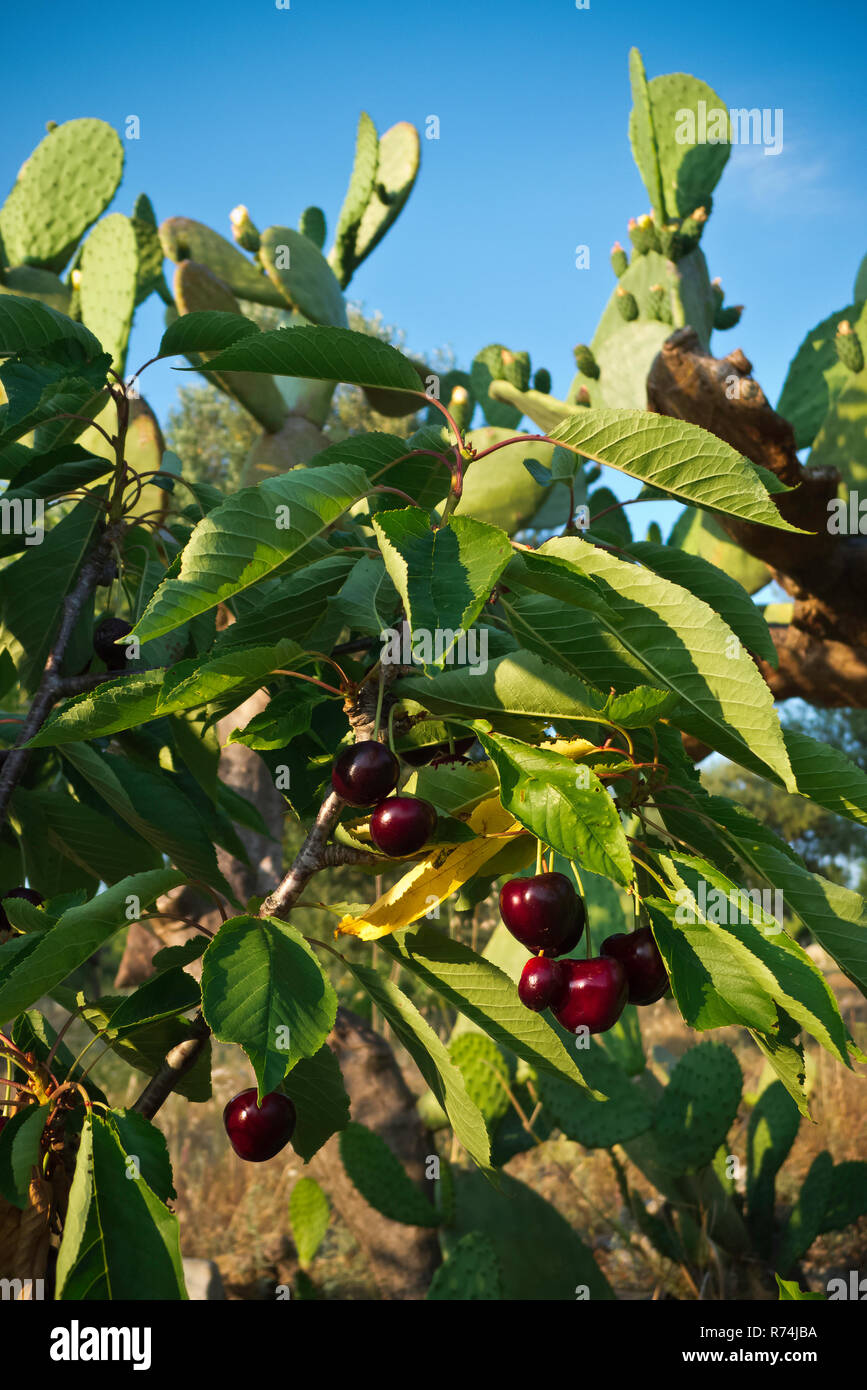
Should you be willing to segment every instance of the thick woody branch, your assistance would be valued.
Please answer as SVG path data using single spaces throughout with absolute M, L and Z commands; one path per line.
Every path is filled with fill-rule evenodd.
M 181 1079 L 192 1069 L 208 1042 L 210 1031 L 200 1012 L 193 1022 L 194 1035 L 180 1043 L 169 1052 L 155 1074 L 140 1095 L 133 1108 L 147 1119 L 152 1119 Z
M 799 535 L 721 515 L 717 519 L 735 542 L 752 555 L 768 563 L 795 601 L 793 626 L 820 638 L 857 647 L 867 647 L 867 609 L 862 598 L 867 584 L 867 537 L 830 534 L 828 504 L 835 499 L 840 478 L 834 469 L 803 467 L 798 459 L 792 425 L 773 410 L 752 374 L 751 364 L 739 349 L 720 360 L 705 354 L 693 329 L 681 328 L 671 335 L 655 360 L 647 379 L 648 407 L 655 412 L 697 424 L 723 440 L 755 464 L 767 468 L 792 491 L 773 498 L 782 517 L 809 534 Z

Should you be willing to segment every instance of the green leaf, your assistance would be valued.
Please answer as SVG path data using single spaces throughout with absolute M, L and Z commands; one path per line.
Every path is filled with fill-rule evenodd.
M 551 540 L 524 561 L 532 578 L 552 559 L 547 578 L 538 580 L 548 593 L 554 581 L 562 583 L 559 594 L 580 607 L 563 609 L 520 598 L 504 604 L 515 634 L 529 646 L 566 657 L 583 678 L 621 689 L 636 685 L 636 675 L 648 685 L 677 692 L 681 700 L 671 720 L 680 728 L 704 740 L 730 758 L 794 790 L 794 780 L 772 697 L 751 658 L 723 620 L 704 602 L 661 576 L 620 560 L 574 537 Z M 570 592 L 573 570 L 582 581 L 589 575 L 598 585 L 613 622 L 604 613 L 584 613 L 583 585 Z
M 26 352 L 49 347 L 61 340 L 68 340 L 78 343 L 85 351 L 87 360 L 103 358 L 103 349 L 98 339 L 82 324 L 37 301 L 17 296 L 1 296 L 0 301 L 0 341 L 5 352 Z
M 334 380 L 356 385 L 378 387 L 406 391 L 417 397 L 423 394 L 421 382 L 414 366 L 403 354 L 385 342 L 366 334 L 346 329 L 321 326 L 299 326 L 261 333 L 238 342 L 225 349 L 209 362 L 209 370 L 239 370 L 319 380 Z M 408 398 L 408 410 L 415 408 L 416 402 Z
M 135 764 L 129 758 L 114 754 L 101 754 L 89 744 L 64 745 L 63 755 L 106 803 L 144 839 L 169 857 L 188 877 L 206 882 L 234 901 L 232 890 L 219 871 L 213 843 L 193 804 L 178 788 L 166 772 L 152 773 Z
M 752 464 L 727 444 L 698 426 L 643 411 L 593 407 L 581 409 L 551 431 L 550 439 L 589 458 L 620 470 L 685 502 L 701 505 L 714 511 L 790 531 L 799 531 L 783 520 Z
M 603 694 L 555 664 L 546 662 L 532 652 L 519 651 L 488 662 L 485 670 L 481 664 L 472 667 L 448 669 L 426 678 L 421 675 L 401 678 L 393 688 L 398 696 L 417 700 L 432 713 L 471 712 L 472 717 L 512 714 L 558 722 L 562 719 L 593 721 L 606 708 Z
M 213 310 L 198 310 L 179 315 L 168 327 L 162 336 L 158 354 L 159 359 L 179 354 L 185 355 L 207 351 L 218 351 L 249 335 L 259 332 L 258 325 L 244 316 L 227 311 Z
M 69 1206 L 57 1263 L 57 1299 L 62 1301 L 149 1300 L 180 1300 L 186 1298 L 181 1258 L 177 1217 L 162 1203 L 142 1177 L 131 1177 L 124 1146 L 112 1122 L 92 1114 L 84 1124 L 69 1199 Z
M 28 1106 L 9 1117 L 0 1133 L 0 1194 L 12 1205 L 24 1211 L 29 1203 L 29 1191 L 33 1167 L 39 1163 L 43 1133 L 51 1108 L 48 1104 Z
M 763 991 L 848 1067 L 848 1036 L 836 1000 L 821 971 L 801 947 L 744 892 L 706 861 L 676 853 L 659 857 L 672 881 L 679 885 L 681 918 L 691 932 L 690 916 L 708 925 L 715 936 L 725 941 L 731 953 L 733 969 L 739 961 L 742 973 L 757 983 Z M 708 888 L 704 909 L 696 898 L 703 879 Z
M 215 657 L 238 645 L 270 645 L 280 639 L 292 639 L 303 644 L 307 650 L 328 651 L 331 644 L 323 640 L 335 596 L 360 562 L 354 556 L 337 554 L 326 556 L 277 581 L 266 597 L 257 590 L 247 591 L 235 601 L 241 607 L 244 599 L 250 599 L 250 606 L 239 612 L 237 621 L 217 634 L 212 651 Z
M 46 852 L 55 857 L 59 853 L 84 870 L 95 880 L 111 884 L 131 874 L 163 867 L 163 858 L 158 850 L 108 814 L 103 815 L 73 796 L 62 786 L 42 787 L 30 792 L 19 786 L 13 796 L 12 811 L 30 845 L 37 830 L 44 838 Z
M 311 1263 L 327 1231 L 331 1214 L 327 1197 L 317 1182 L 313 1178 L 303 1177 L 294 1185 L 289 1200 L 289 1217 L 293 1240 L 297 1250 L 300 1263 L 304 1269 Z
M 297 1121 L 291 1144 L 306 1164 L 333 1134 L 344 1128 L 349 1119 L 350 1104 L 337 1058 L 327 1045 L 323 1045 L 312 1057 L 300 1059 L 285 1078 L 281 1090 L 296 1103 Z
M 128 1158 L 135 1158 L 142 1177 L 154 1194 L 163 1202 L 174 1200 L 177 1195 L 174 1189 L 171 1163 L 165 1135 L 157 1126 L 132 1109 L 116 1108 L 108 1111 L 107 1118 L 119 1141 L 121 1147 Z
M 448 660 L 460 635 L 478 618 L 495 584 L 513 556 L 508 537 L 499 529 L 471 519 L 455 517 L 448 524 L 432 531 L 428 515 L 418 507 L 377 514 L 373 523 L 389 574 L 404 604 L 413 637 L 426 632 L 432 655 L 423 664 L 441 666 Z
M 481 1029 L 501 1047 L 521 1057 L 533 1067 L 586 1087 L 580 1068 L 548 1023 L 539 1015 L 528 1010 L 521 1004 L 515 984 L 501 969 L 460 942 L 426 924 L 381 940 L 380 946 Z
M 131 920 L 127 915 L 129 897 L 137 899 L 142 910 L 183 881 L 183 876 L 172 870 L 157 870 L 130 876 L 122 880 L 80 907 L 70 908 L 62 914 L 56 924 L 41 934 L 27 957 L 4 979 L 0 989 L 0 1020 L 10 1019 L 50 991 L 95 952 L 112 934 Z
M 867 826 L 867 773 L 833 745 L 814 739 L 798 731 L 785 728 L 783 735 L 795 778 L 797 792 L 828 810 Z
M 501 1276 L 496 1252 L 489 1238 L 480 1232 L 469 1232 L 458 1241 L 447 1258 L 436 1270 L 425 1297 L 429 1301 L 501 1301 L 503 1296 Z
M 112 1033 L 110 1024 L 111 1014 L 127 996 L 103 996 L 100 1000 L 85 1004 L 80 1010 L 83 1020 L 92 1031 L 105 1041 L 114 1053 L 131 1066 L 149 1076 L 154 1076 L 161 1068 L 169 1051 L 181 1043 L 197 1037 L 194 1025 L 179 1017 L 163 1017 L 137 1027 L 130 1036 Z M 194 1103 L 208 1101 L 211 1097 L 210 1067 L 211 1043 L 208 1039 L 195 1064 L 176 1084 L 174 1090 Z M 75 1000 L 65 998 L 66 992 L 55 989 L 51 994 L 67 1007 L 75 1008 Z
M 350 969 L 388 1021 L 399 1040 L 416 1063 L 423 1077 L 447 1113 L 456 1137 L 476 1163 L 485 1168 L 490 1168 L 490 1142 L 483 1116 L 469 1096 L 461 1073 L 452 1060 L 445 1045 L 407 997 L 395 984 L 367 966 L 346 961 Z
M 403 1166 L 380 1136 L 361 1124 L 350 1123 L 341 1132 L 339 1142 L 341 1159 L 347 1175 L 365 1200 L 376 1210 L 390 1219 L 406 1224 L 427 1227 L 439 1226 L 439 1215 L 434 1207 L 410 1179 Z
M 142 642 L 163 635 L 271 574 L 279 566 L 320 535 L 368 491 L 369 483 L 362 470 L 349 466 L 334 465 L 326 468 L 297 470 L 241 490 L 199 523 L 183 552 L 179 576 L 163 581 L 134 630 Z
M 141 1026 L 163 1018 L 179 1015 L 200 1004 L 200 991 L 198 982 L 179 965 L 162 971 L 138 986 L 134 992 L 124 997 L 116 1007 L 110 1010 L 105 1036 L 115 1037 L 133 1035 Z
M 351 630 L 378 637 L 391 627 L 399 610 L 401 599 L 381 558 L 365 555 L 358 560 L 339 591 L 332 600 L 332 608 Z
M 41 544 L 28 548 L 24 554 L 0 573 L 0 644 L 8 650 L 16 664 L 21 683 L 28 692 L 35 689 L 42 677 L 46 661 L 57 634 L 60 610 L 66 597 L 74 587 L 82 564 L 92 544 L 99 514 L 93 503 L 81 502 L 45 534 Z
M 204 1016 L 218 1039 L 242 1045 L 255 1069 L 260 1098 L 275 1089 L 300 1058 L 317 1054 L 334 1023 L 338 1000 L 311 949 L 294 927 L 277 919 L 241 916 L 224 923 L 202 959 L 202 999 Z
M 711 607 L 720 615 L 749 651 L 766 660 L 776 669 L 778 658 L 765 618 L 741 584 L 722 569 L 699 556 L 671 546 L 656 545 L 650 542 L 635 542 L 628 546 L 629 553 L 650 569 L 686 589 Z
M 775 1274 L 779 1292 L 779 1301 L 826 1301 L 826 1294 L 803 1291 L 796 1280 L 788 1281 L 781 1278 L 779 1274 Z
M 479 739 L 499 772 L 501 803 L 533 834 L 569 859 L 576 859 L 593 871 L 607 876 L 624 885 L 633 881 L 632 861 L 618 812 L 598 777 L 585 765 L 578 769 L 570 759 L 558 753 L 532 747 L 505 736 L 480 733 Z
M 686 507 L 676 521 L 667 539 L 667 545 L 698 556 L 714 565 L 740 584 L 749 593 L 754 594 L 770 580 L 770 570 L 764 562 L 753 557 L 732 541 L 711 514 L 695 507 Z
M 671 902 L 649 897 L 645 901 L 656 941 L 663 958 L 677 1005 L 688 1026 L 703 1031 L 735 1024 L 751 1027 L 761 1033 L 773 1033 L 777 1027 L 777 1010 L 761 984 L 744 972 L 725 939 L 699 919 L 685 928 L 676 921 L 677 907 Z
M 27 746 L 32 748 L 49 746 L 107 736 L 115 732 L 137 727 L 156 717 L 156 708 L 166 673 L 159 669 L 151 671 L 132 671 L 69 700 L 53 713 Z

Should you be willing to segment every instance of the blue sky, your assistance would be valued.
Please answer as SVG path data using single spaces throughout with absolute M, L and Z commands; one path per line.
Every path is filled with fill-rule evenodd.
M 98 115 L 122 130 L 128 114 L 140 117 L 141 139 L 128 142 L 126 173 L 115 207 L 129 212 L 137 192 L 148 191 L 159 217 L 190 215 L 229 235 L 228 212 L 246 202 L 257 225 L 294 224 L 306 204 L 321 204 L 333 229 L 351 165 L 358 113 L 366 108 L 381 131 L 397 120 L 440 119 L 441 139 L 423 142 L 421 174 L 408 208 L 350 286 L 350 295 L 404 329 L 411 351 L 451 346 L 462 366 L 487 342 L 502 341 L 551 369 L 555 393 L 565 393 L 573 373 L 572 346 L 589 338 L 613 284 L 607 253 L 615 238 L 627 244 L 626 219 L 647 209 L 647 197 L 628 149 L 628 50 L 640 47 L 649 76 L 680 69 L 707 80 L 727 106 L 783 109 L 784 150 L 771 158 L 755 147 L 735 148 L 716 194 L 714 213 L 703 242 L 712 275 L 720 275 L 729 302 L 747 305 L 739 327 L 714 339 L 717 354 L 742 345 L 770 397 L 775 400 L 792 353 L 811 324 L 849 302 L 856 269 L 867 248 L 867 192 L 863 175 L 867 117 L 861 100 L 867 15 L 861 0 L 812 6 L 772 3 L 723 10 L 692 0 L 665 7 L 631 0 L 591 0 L 587 10 L 568 0 L 409 4 L 404 0 L 292 0 L 288 10 L 268 0 L 153 3 L 113 11 L 91 2 L 68 7 L 31 0 L 3 18 L 7 53 L 23 55 L 5 74 L 2 181 L 8 184 L 51 120 Z M 161 330 L 161 307 L 154 299 L 139 312 L 129 366 L 144 360 Z M 178 377 L 162 364 L 148 373 L 144 391 L 164 418 Z M 575 270 L 575 245 L 590 246 L 590 270 Z

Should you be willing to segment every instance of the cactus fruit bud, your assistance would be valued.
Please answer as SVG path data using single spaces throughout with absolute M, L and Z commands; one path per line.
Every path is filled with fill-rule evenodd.
M 619 278 L 625 273 L 629 263 L 627 255 L 621 244 L 617 240 L 612 247 L 610 255 L 611 260 L 611 264 L 615 274 Z
M 448 408 L 461 433 L 468 429 L 475 409 L 475 402 L 465 387 L 458 385 L 453 388 L 449 401 Z
M 639 315 L 639 307 L 635 296 L 630 292 L 619 285 L 615 292 L 615 299 L 619 310 L 623 318 L 628 322 L 637 319 Z
M 598 379 L 600 371 L 594 355 L 590 347 L 585 344 L 578 344 L 574 349 L 574 358 L 579 371 L 591 379 Z
M 660 243 L 657 229 L 651 215 L 647 213 L 638 218 L 637 223 L 640 235 L 646 237 L 648 250 L 660 250 Z
M 646 541 L 656 544 L 662 544 L 662 534 L 659 524 L 655 521 L 651 521 L 648 526 L 646 536 Z
M 544 368 L 539 368 L 536 372 L 533 378 L 533 389 L 544 394 L 550 394 L 552 386 L 551 372 Z
M 691 248 L 687 242 L 682 239 L 680 231 L 676 223 L 668 223 L 661 228 L 658 235 L 659 250 L 669 260 L 676 262 Z
M 864 368 L 864 356 L 860 339 L 847 320 L 843 320 L 839 323 L 835 339 L 835 346 L 839 360 L 853 373 L 859 373 Z
M 578 390 L 575 398 L 576 404 L 585 407 L 591 406 L 590 395 L 587 387 L 582 385 Z
M 73 289 L 77 291 L 80 287 L 81 281 L 81 273 L 80 269 L 76 268 L 71 271 L 70 280 Z
M 50 134 L 51 133 L 58 128 L 58 122 L 53 120 L 48 120 L 45 125 L 46 132 Z
M 650 287 L 648 302 L 648 310 L 650 317 L 666 324 L 672 324 L 673 320 L 672 312 L 668 294 L 664 287 L 660 284 L 656 284 Z
M 636 255 L 644 255 L 653 247 L 646 227 L 638 220 L 630 218 L 627 229 L 630 239 Z
M 711 291 L 713 298 L 713 303 L 715 311 L 722 306 L 724 299 L 724 291 L 723 291 L 720 278 L 716 277 L 711 284 Z
M 739 304 L 738 306 L 718 307 L 714 315 L 713 327 L 721 331 L 734 327 L 740 320 L 744 306 Z
M 260 233 L 251 220 L 248 209 L 243 205 L 239 205 L 231 211 L 229 216 L 234 239 L 243 249 L 253 253 L 259 252 L 260 247 Z
M 699 243 L 707 218 L 707 213 L 704 207 L 697 207 L 691 215 L 682 221 L 679 230 L 679 236 L 682 254 L 686 254 Z

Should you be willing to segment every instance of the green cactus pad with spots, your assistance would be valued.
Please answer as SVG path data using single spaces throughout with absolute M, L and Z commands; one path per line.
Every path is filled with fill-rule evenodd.
M 205 266 L 226 285 L 237 298 L 274 307 L 286 308 L 286 298 L 270 281 L 261 269 L 255 265 L 232 243 L 205 225 L 188 218 L 172 217 L 163 222 L 159 229 L 159 235 L 166 257 L 177 263 L 189 259 Z
M 467 1032 L 456 1037 L 451 1043 L 449 1049 L 452 1059 L 461 1071 L 471 1100 L 479 1107 L 488 1125 L 492 1124 L 507 1112 L 510 1102 L 507 1088 L 510 1084 L 510 1070 L 504 1054 L 492 1040 L 482 1033 Z
M 326 238 L 327 229 L 325 215 L 321 208 L 314 206 L 310 206 L 303 211 L 299 220 L 299 231 L 314 243 L 317 248 L 321 250 Z
M 387 130 L 379 140 L 379 155 L 374 188 L 359 225 L 354 252 L 354 263 L 356 267 L 369 255 L 398 217 L 410 195 L 420 166 L 420 144 L 417 130 L 410 123 L 401 122 Z
M 288 227 L 274 226 L 266 229 L 261 235 L 260 258 L 271 281 L 284 297 L 285 304 L 303 314 L 309 322 L 334 327 L 348 327 L 347 316 L 342 291 L 335 275 L 327 261 L 308 236 Z
M 473 394 L 480 403 L 487 423 L 492 426 L 514 430 L 520 422 L 521 413 L 515 406 L 493 400 L 489 395 L 490 382 L 503 379 L 521 391 L 527 391 L 530 385 L 530 359 L 526 352 L 514 353 L 500 344 L 491 344 L 482 349 L 473 360 L 470 375 Z
M 122 374 L 136 300 L 138 281 L 138 242 L 132 220 L 118 213 L 113 213 L 101 220 L 93 229 L 84 244 L 80 267 L 81 279 L 79 288 L 81 319 L 111 354 L 114 368 Z
M 794 426 L 796 447 L 802 448 L 812 444 L 821 429 L 823 421 L 839 395 L 852 380 L 852 374 L 838 357 L 834 339 L 841 320 L 847 320 L 863 342 L 867 342 L 867 299 L 837 311 L 810 330 L 791 362 L 776 408 Z
M 59 272 L 67 263 L 79 239 L 111 202 L 121 178 L 125 153 L 119 136 L 111 126 L 98 119 L 82 118 L 59 125 L 44 138 L 24 164 L 0 214 L 0 236 L 10 265 L 29 263 Z
M 678 1062 L 658 1104 L 653 1124 L 653 1134 L 660 1162 L 665 1169 L 677 1173 L 694 1172 L 710 1163 L 725 1139 L 737 1113 L 742 1087 L 742 1073 L 734 1053 L 724 1045 L 706 1041 L 690 1049 Z
M 482 1232 L 470 1232 L 457 1243 L 449 1256 L 436 1271 L 426 1296 L 426 1300 L 469 1301 L 500 1301 L 502 1297 L 502 1282 L 497 1254 L 489 1239 Z
M 707 206 L 730 154 L 730 124 L 727 111 L 721 100 L 707 84 L 687 74 L 673 73 L 654 77 L 646 86 L 653 134 L 648 134 L 647 111 L 643 104 L 635 105 L 630 115 L 629 134 L 634 154 L 652 202 L 656 197 L 655 176 L 647 160 L 646 147 L 651 139 L 656 153 L 665 214 L 668 218 L 689 216 L 698 206 Z M 709 123 L 706 131 L 707 139 L 702 143 L 699 105 L 702 101 L 709 121 L 712 112 L 722 112 L 719 133 Z M 692 140 L 684 139 L 691 133 L 683 112 L 691 112 L 693 119 Z M 719 143 L 711 143 L 711 138 L 718 133 L 725 136 Z

